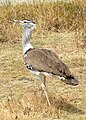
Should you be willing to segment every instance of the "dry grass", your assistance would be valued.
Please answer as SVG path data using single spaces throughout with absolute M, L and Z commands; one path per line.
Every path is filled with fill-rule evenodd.
M 11 4 L 7 4 L 0 7 L 0 33 L 1 31 L 0 38 L 0 120 L 85 120 L 86 118 L 86 61 L 86 41 L 85 26 L 86 28 L 85 19 L 86 19 L 85 10 L 84 4 L 79 3 L 81 2 L 69 3 L 69 4 L 61 2 L 62 3 L 53 3 L 39 4 L 31 5 L 25 4 L 13 6 Z M 49 98 L 51 103 L 50 107 L 47 106 L 45 95 L 41 97 L 39 89 L 40 85 L 39 81 L 35 80 L 35 76 L 29 73 L 25 68 L 23 64 L 22 57 L 21 34 L 21 30 L 19 26 L 16 26 L 8 21 L 15 19 L 25 19 L 25 18 L 34 20 L 38 23 L 37 29 L 34 33 L 32 37 L 31 43 L 32 43 L 34 47 L 37 47 L 50 49 L 56 53 L 69 67 L 71 71 L 80 82 L 79 86 L 74 87 L 66 85 L 60 81 L 55 78 L 47 77 L 47 86 Z
M 22 54 L 21 43 L 9 44 L 1 44 L 0 59 L 1 68 L 0 75 L 0 119 L 3 120 L 3 119 L 8 120 L 16 120 L 14 119 L 23 120 L 55 120 L 62 119 L 69 120 L 75 120 L 73 119 L 80 120 L 85 120 L 86 118 L 86 89 L 86 81 L 85 83 L 86 77 L 86 58 L 85 53 L 86 55 L 86 49 L 84 48 L 77 47 L 76 40 L 76 34 L 73 32 L 70 33 L 67 32 L 63 33 L 52 33 L 51 35 L 42 37 L 43 38 L 33 38 L 31 41 L 34 46 L 35 47 L 39 47 L 46 48 L 50 49 L 59 55 L 59 56 L 69 67 L 71 71 L 76 77 L 80 82 L 79 86 L 75 87 L 69 86 L 54 78 L 48 77 L 47 78 L 47 86 L 49 98 L 51 103 L 50 109 L 47 105 L 45 95 L 41 98 L 40 92 L 39 90 L 40 86 L 40 82 L 36 80 L 35 81 L 35 76 L 34 76 L 27 71 L 24 66 L 22 60 Z
M 69 3 L 59 2 L 51 2 L 47 3 L 31 4 L 22 3 L 24 4 L 18 4 L 15 6 L 11 5 L 11 3 L 5 4 L 2 6 L 0 6 L 0 24 L 1 22 L 0 29 L 1 34 L 0 37 L 0 41 L 12 41 L 15 36 L 15 41 L 19 39 L 17 39 L 17 34 L 19 37 L 19 28 L 15 28 L 15 26 L 9 22 L 14 20 L 15 19 L 30 19 L 34 20 L 37 24 L 37 32 L 39 35 L 40 31 L 41 31 L 42 34 L 44 30 L 52 31 L 56 31 L 59 32 L 68 30 L 69 31 L 76 31 L 83 30 L 84 34 L 86 31 L 85 32 L 86 24 L 86 5 L 84 0 L 81 4 L 81 2 L 75 2 L 77 1 Z

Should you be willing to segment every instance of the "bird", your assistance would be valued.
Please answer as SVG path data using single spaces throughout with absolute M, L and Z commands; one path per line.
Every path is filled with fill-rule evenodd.
M 36 23 L 31 20 L 24 19 L 26 20 L 14 20 L 14 22 L 19 23 L 22 27 L 22 42 L 23 56 L 23 60 L 26 67 L 29 71 L 39 77 L 38 78 L 40 81 L 41 79 L 41 85 L 42 89 L 45 94 L 47 101 L 47 102 L 50 107 L 50 103 L 46 88 L 46 75 L 50 75 L 57 76 L 59 80 L 60 80 L 67 84 L 75 86 L 79 84 L 79 81 L 73 76 L 75 75 L 72 75 L 67 65 L 59 58 L 57 54 L 56 54 L 50 50 L 42 48 L 35 48 L 31 45 L 30 41 L 31 35 L 33 31 L 36 27 Z

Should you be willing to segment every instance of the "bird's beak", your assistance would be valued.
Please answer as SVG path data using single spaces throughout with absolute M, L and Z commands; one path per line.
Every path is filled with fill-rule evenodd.
M 23 21 L 21 20 L 13 20 L 13 22 L 18 23 L 21 25 L 23 25 Z

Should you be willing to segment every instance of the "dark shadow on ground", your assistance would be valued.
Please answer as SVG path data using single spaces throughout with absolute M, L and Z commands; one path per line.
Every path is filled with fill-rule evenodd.
M 82 110 L 76 107 L 70 103 L 65 99 L 61 97 L 61 96 L 57 98 L 53 95 L 51 96 L 49 96 L 50 101 L 51 105 L 55 107 L 55 109 L 57 109 L 58 111 L 58 109 L 72 113 L 83 114 L 84 114 L 86 113 Z

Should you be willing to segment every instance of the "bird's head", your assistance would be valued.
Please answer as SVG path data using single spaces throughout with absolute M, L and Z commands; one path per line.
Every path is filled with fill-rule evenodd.
M 33 21 L 29 20 L 14 20 L 14 22 L 19 23 L 23 28 L 27 28 L 32 30 L 36 28 L 36 25 Z

